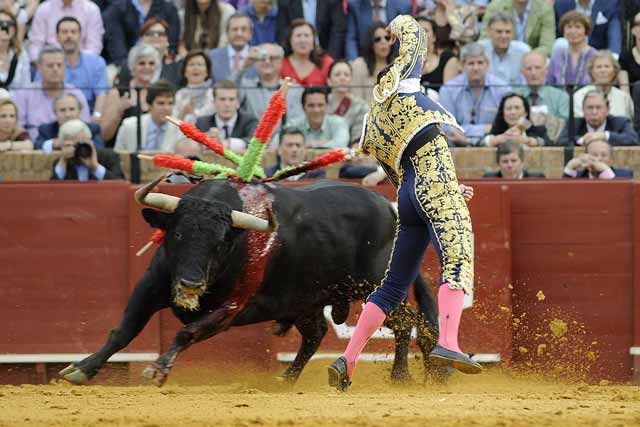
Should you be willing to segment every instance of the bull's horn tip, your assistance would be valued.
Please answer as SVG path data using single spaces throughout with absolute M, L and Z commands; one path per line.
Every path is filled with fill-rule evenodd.
M 179 127 L 182 123 L 180 120 L 172 116 L 167 115 L 166 118 L 167 121 L 174 125 Z

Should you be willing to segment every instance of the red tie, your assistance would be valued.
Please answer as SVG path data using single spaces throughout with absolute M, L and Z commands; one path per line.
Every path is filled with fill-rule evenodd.
M 234 73 L 238 71 L 241 60 L 241 57 L 239 53 L 236 53 L 233 57 L 232 70 Z

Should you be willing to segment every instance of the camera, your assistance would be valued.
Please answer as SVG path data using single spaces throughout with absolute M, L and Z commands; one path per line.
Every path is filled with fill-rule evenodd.
M 74 155 L 74 159 L 78 161 L 82 159 L 86 159 L 92 156 L 93 149 L 90 143 L 84 142 L 78 142 L 75 144 Z
M 8 34 L 10 29 L 10 28 L 15 26 L 15 24 L 13 21 L 1 20 L 0 21 L 0 31 L 2 31 Z

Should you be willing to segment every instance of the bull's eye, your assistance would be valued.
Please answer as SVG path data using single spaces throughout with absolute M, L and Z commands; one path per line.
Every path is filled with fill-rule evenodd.
M 174 238 L 179 241 L 182 240 L 182 234 L 179 232 L 175 232 L 174 234 Z

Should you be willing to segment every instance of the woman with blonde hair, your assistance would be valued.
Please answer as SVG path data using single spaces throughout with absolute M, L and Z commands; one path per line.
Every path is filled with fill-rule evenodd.
M 0 99 L 0 152 L 15 151 L 33 151 L 33 144 L 27 131 L 19 127 L 18 118 L 18 108 L 15 102 L 9 98 Z
M 7 9 L 0 9 L 0 87 L 10 89 L 26 87 L 31 82 L 30 63 L 28 55 L 25 49 L 23 49 L 18 35 L 17 22 L 14 14 Z
M 609 105 L 609 111 L 611 115 L 624 117 L 632 119 L 634 115 L 634 107 L 633 102 L 629 94 L 613 85 L 618 82 L 618 77 L 620 70 L 620 65 L 609 50 L 599 50 L 590 57 L 587 67 L 587 70 L 593 84 L 584 87 L 574 93 L 574 113 L 576 117 L 583 117 L 583 113 L 582 104 L 585 96 L 588 92 L 596 90 L 603 93 L 608 101 Z

